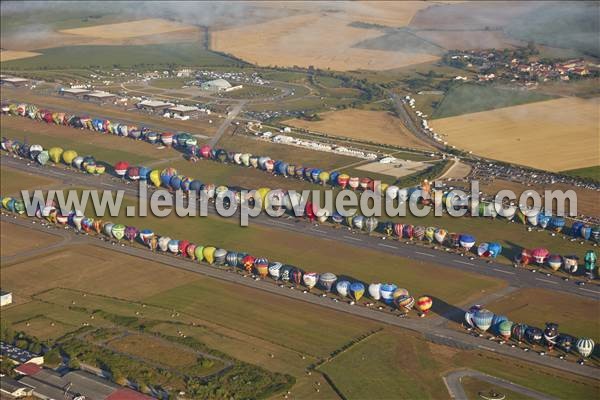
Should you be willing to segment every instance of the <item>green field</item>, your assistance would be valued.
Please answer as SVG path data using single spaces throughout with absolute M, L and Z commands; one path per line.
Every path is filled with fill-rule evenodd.
M 149 85 L 159 88 L 164 89 L 180 89 L 187 82 L 192 78 L 162 78 L 160 79 L 156 79 L 149 82 Z M 149 90 L 142 87 L 144 92 Z
M 44 177 L 38 176 L 32 173 L 21 172 L 17 170 L 0 167 L 0 190 L 3 196 L 4 195 L 12 194 L 24 189 L 37 188 L 56 182 L 51 179 Z
M 591 167 L 565 171 L 562 171 L 563 174 L 569 175 L 581 178 L 588 179 L 598 182 L 600 182 L 600 166 L 595 166 Z
M 474 84 L 460 84 L 451 87 L 447 94 L 439 103 L 430 119 L 436 119 L 449 117 L 506 107 L 546 100 L 553 98 L 552 96 L 521 90 L 507 89 L 488 85 Z
M 296 83 L 305 81 L 308 75 L 304 72 L 287 71 L 281 70 L 282 71 L 276 70 L 266 70 L 261 72 L 260 74 L 264 79 L 269 80 L 287 82 Z
M 8 70 L 64 69 L 83 68 L 147 68 L 151 66 L 183 65 L 190 66 L 205 66 L 236 65 L 236 61 L 218 54 L 204 50 L 197 44 L 191 43 L 171 43 L 165 44 L 122 46 L 79 46 L 59 47 L 39 50 L 42 55 L 35 57 L 4 62 L 2 64 L 2 68 Z
M 319 84 L 326 87 L 331 88 L 338 88 L 342 87 L 343 82 L 341 79 L 330 76 L 320 75 L 316 75 L 314 79 Z
M 322 111 L 343 106 L 348 106 L 353 103 L 356 99 L 326 97 L 322 99 L 320 97 L 312 96 L 308 96 L 304 98 L 284 101 L 259 103 L 249 105 L 246 109 L 250 111 L 279 111 L 283 110 L 294 111 L 299 111 L 306 110 L 308 114 Z
M 244 84 L 242 88 L 220 94 L 220 96 L 224 98 L 239 99 L 257 99 L 270 97 L 279 95 L 281 92 L 280 90 L 269 86 L 264 86 Z

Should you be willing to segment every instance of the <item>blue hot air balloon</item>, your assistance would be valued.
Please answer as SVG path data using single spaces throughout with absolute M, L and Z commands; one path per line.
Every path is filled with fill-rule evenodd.
M 500 255 L 502 251 L 502 247 L 499 243 L 495 242 L 491 242 L 488 246 L 488 251 L 490 255 L 490 257 L 495 258 L 499 256 L 497 255 Z
M 161 175 L 160 177 L 161 185 L 166 188 L 169 188 L 170 186 L 170 182 L 172 177 L 168 175 Z
M 330 173 L 329 181 L 333 186 L 337 185 L 337 181 L 340 174 L 340 172 L 336 171 Z
M 492 329 L 494 333 L 499 334 L 498 328 L 501 323 L 508 320 L 508 318 L 506 316 L 502 315 L 494 315 L 492 319 L 491 326 Z
M 172 189 L 174 190 L 178 190 L 181 188 L 181 184 L 182 182 L 181 178 L 175 175 L 176 176 L 172 176 L 169 183 Z
M 385 304 L 392 304 L 393 302 L 393 294 L 396 290 L 398 285 L 385 283 L 380 286 L 380 292 L 381 298 Z
M 592 228 L 589 226 L 585 225 L 581 228 L 580 232 L 580 236 L 584 239 L 589 241 L 592 235 Z
M 277 163 L 275 167 L 277 172 L 277 173 L 284 176 L 287 176 L 288 168 L 289 164 L 282 161 L 280 161 L 278 165 Z
M 203 186 L 202 182 L 201 182 L 197 180 L 193 180 L 190 184 L 189 189 L 191 191 L 193 191 L 199 194 L 200 194 L 201 191 Z
M 492 321 L 494 317 L 494 313 L 486 309 L 480 309 L 473 315 L 472 319 L 476 327 L 480 330 L 484 332 L 488 330 L 492 324 Z
M 579 237 L 580 235 L 581 229 L 582 229 L 584 225 L 583 223 L 579 221 L 575 221 L 572 225 L 570 231 L 572 236 L 575 237 Z
M 550 222 L 551 218 L 551 217 L 544 214 L 540 212 L 538 215 L 538 220 L 539 226 L 543 228 L 543 229 L 547 228 Z
M 149 175 L 152 169 L 142 166 L 140 167 L 139 168 L 139 172 L 140 180 L 142 180 L 144 181 L 149 179 Z
M 316 168 L 314 169 L 312 169 L 310 178 L 313 182 L 318 183 L 319 181 L 319 175 L 322 171 L 320 169 Z
M 551 229 L 556 232 L 561 232 L 565 224 L 565 219 L 561 217 L 556 216 L 551 218 L 550 225 Z

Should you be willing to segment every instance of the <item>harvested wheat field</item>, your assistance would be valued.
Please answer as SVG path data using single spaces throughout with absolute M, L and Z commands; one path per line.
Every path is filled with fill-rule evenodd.
M 320 114 L 322 121 L 307 121 L 298 119 L 294 119 L 283 122 L 294 127 L 302 128 L 331 135 L 344 137 L 411 148 L 426 149 L 430 149 L 429 145 L 422 142 L 413 136 L 403 125 L 399 119 L 384 111 L 371 111 L 355 109 L 347 109 L 345 110 L 328 112 Z
M 163 265 L 135 257 L 88 245 L 81 245 L 2 268 L 2 283 L 22 296 L 30 296 L 39 292 L 58 287 L 63 287 L 108 296 L 115 296 L 129 300 L 137 300 L 202 278 L 198 276 L 192 276 L 187 272 L 169 268 Z
M 26 58 L 34 57 L 40 55 L 40 53 L 38 53 L 27 51 L 5 50 L 4 50 L 0 52 L 0 62 L 15 60 Z
M 598 165 L 600 157 L 599 114 L 600 98 L 589 99 L 569 98 L 551 100 L 446 118 L 431 121 L 432 127 L 439 133 L 444 134 L 449 144 L 489 158 L 533 167 L 554 172 Z
M 88 27 L 62 30 L 58 32 L 75 35 L 109 39 L 117 39 L 128 38 L 158 34 L 162 34 L 177 31 L 187 30 L 194 28 L 187 25 L 161 19 L 146 19 L 142 20 L 120 23 L 100 25 Z
M 343 12 L 322 12 L 287 17 L 264 23 L 233 28 L 211 33 L 212 48 L 263 66 L 294 66 L 328 68 L 344 71 L 357 69 L 382 70 L 435 60 L 437 56 L 430 54 L 375 50 L 352 47 L 359 42 L 381 36 L 382 32 L 375 29 L 365 29 L 349 26 L 350 22 L 362 20 L 360 15 L 350 15 Z
M 23 255 L 30 251 L 49 246 L 56 243 L 61 239 L 57 236 L 15 225 L 4 222 L 0 222 L 0 240 L 3 246 L 0 246 L 0 255 L 3 257 L 11 257 L 19 255 Z

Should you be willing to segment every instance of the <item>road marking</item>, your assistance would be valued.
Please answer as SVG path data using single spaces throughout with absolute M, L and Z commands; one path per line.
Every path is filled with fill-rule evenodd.
M 492 352 L 495 352 L 496 350 L 492 348 L 486 346 L 480 345 L 478 345 L 478 347 Z
M 495 271 L 503 273 L 508 274 L 514 275 L 515 274 L 514 272 L 506 271 L 501 269 L 493 268 L 494 271 L 495 269 Z
M 580 289 L 585 291 L 590 292 L 597 294 L 600 294 L 600 291 L 593 290 L 580 287 Z
M 324 233 L 326 232 L 318 228 L 313 228 L 315 227 L 311 228 L 311 231 L 322 233 Z
M 454 260 L 454 262 L 463 264 L 468 265 L 474 266 L 475 264 L 472 263 L 459 260 Z
M 435 255 L 427 253 L 416 251 L 414 252 L 417 254 L 418 254 L 431 257 L 436 257 Z
M 535 278 L 536 280 L 546 282 L 552 284 L 558 284 L 558 282 L 547 280 L 548 279 Z
M 354 237 L 348 236 L 344 236 L 344 238 L 353 240 L 358 241 L 362 241 L 362 239 Z
M 398 249 L 396 248 L 398 247 L 390 245 L 382 243 L 379 243 L 378 246 L 394 249 Z
M 279 221 L 270 221 L 274 224 L 277 224 L 290 226 L 294 226 L 296 225 L 287 222 Z

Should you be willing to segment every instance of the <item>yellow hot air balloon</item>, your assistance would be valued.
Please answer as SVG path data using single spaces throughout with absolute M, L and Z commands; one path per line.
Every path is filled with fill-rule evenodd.
M 8 205 L 11 200 L 12 200 L 12 197 L 4 197 L 2 200 L 2 206 L 6 209 L 8 209 Z
M 106 168 L 105 167 L 104 165 L 96 165 L 95 168 L 95 173 L 99 175 L 104 173 Z
M 322 171 L 318 176 L 320 181 L 322 185 L 327 185 L 325 184 L 329 183 L 330 176 L 329 172 L 325 171 Z
M 160 187 L 161 182 L 160 177 L 160 171 L 155 169 L 156 170 L 152 170 L 149 175 L 149 178 L 152 184 L 156 187 Z
M 67 150 L 62 153 L 62 158 L 65 164 L 70 165 L 71 165 L 72 161 L 79 155 L 73 150 Z
M 202 252 L 204 260 L 208 262 L 209 264 L 213 264 L 214 260 L 214 254 L 216 250 L 216 248 L 211 246 L 207 246 L 206 248 L 205 246 Z
M 385 196 L 386 191 L 389 186 L 387 183 L 382 183 L 379 185 L 379 189 L 378 194 L 382 196 Z
M 263 210 L 266 206 L 267 200 L 267 196 L 271 190 L 271 189 L 262 187 L 256 190 L 256 195 L 257 199 L 254 200 L 256 200 L 260 199 Z
M 63 149 L 59 147 L 53 147 L 48 150 L 48 152 L 49 156 L 52 161 L 52 162 L 56 163 L 60 162 L 61 156 L 63 152 Z

